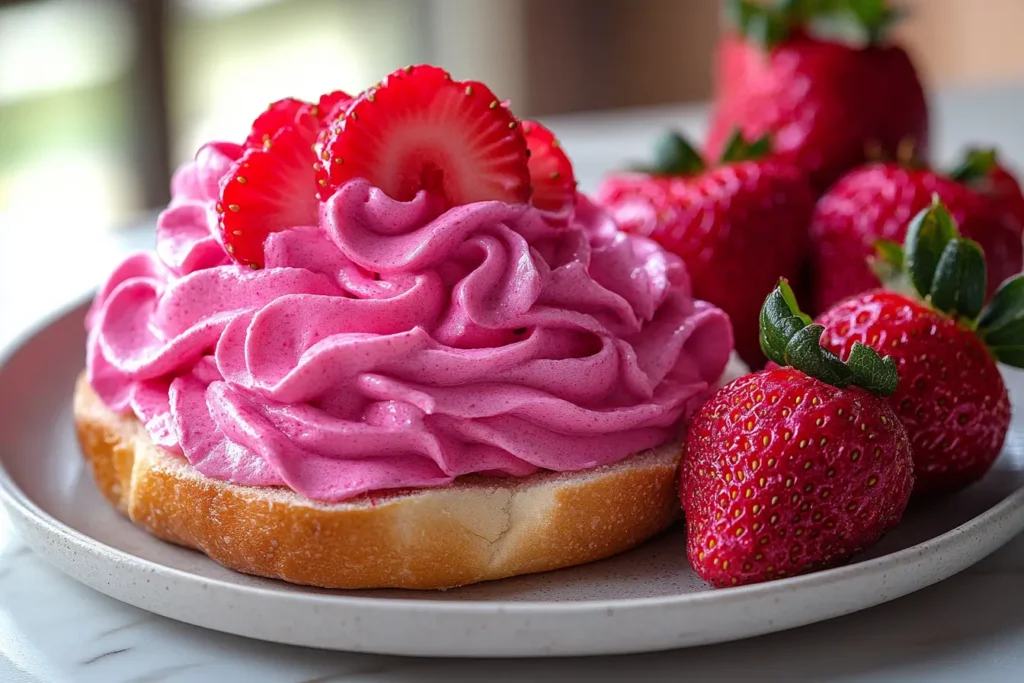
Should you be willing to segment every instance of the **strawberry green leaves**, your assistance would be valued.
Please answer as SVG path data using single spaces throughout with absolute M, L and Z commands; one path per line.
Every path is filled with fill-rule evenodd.
M 840 388 L 855 385 L 882 396 L 891 395 L 897 389 L 898 378 L 895 363 L 890 357 L 882 358 L 870 347 L 855 343 L 845 364 L 835 353 L 820 346 L 820 337 L 825 329 L 820 325 L 812 324 L 810 318 L 800 311 L 791 288 L 785 280 L 781 280 L 775 290 L 768 296 L 761 310 L 761 346 L 766 356 L 780 365 L 793 367 L 810 376 Z
M 875 248 L 880 260 L 892 268 L 903 270 L 904 266 L 905 255 L 903 246 L 896 242 L 890 240 L 880 239 L 875 242 Z
M 997 153 L 994 148 L 969 149 L 961 161 L 948 175 L 952 179 L 965 184 L 974 184 L 988 177 L 996 166 L 998 162 Z
M 905 255 L 903 246 L 896 242 L 884 239 L 875 240 L 874 244 L 876 255 L 869 259 L 869 265 L 885 288 L 914 296 L 914 290 L 912 285 L 909 281 L 905 266 Z
M 653 175 L 666 176 L 680 176 L 693 175 L 703 172 L 707 167 L 705 160 L 681 133 L 674 131 L 667 131 L 655 143 L 653 164 L 646 166 L 640 166 L 636 170 Z M 759 160 L 771 154 L 771 139 L 768 135 L 752 140 L 747 140 L 738 128 L 731 137 L 723 152 L 720 163 L 725 164 Z
M 812 28 L 816 34 L 846 36 L 854 32 L 858 37 L 858 41 L 874 45 L 880 42 L 888 30 L 903 14 L 887 0 L 776 0 L 772 2 L 755 2 L 751 0 L 730 0 L 727 4 L 728 12 L 738 31 L 749 39 L 767 49 L 786 41 L 797 28 Z
M 1005 281 L 997 290 L 986 308 L 982 312 L 977 324 L 977 331 L 992 353 L 1001 362 L 1019 368 L 1024 368 L 1024 275 L 1019 275 Z
M 978 316 L 984 303 L 986 276 L 986 268 L 982 250 L 976 242 L 959 236 L 957 225 L 936 195 L 931 205 L 915 216 L 908 229 L 905 245 L 905 267 L 918 294 L 929 301 L 937 310 L 972 322 Z
M 767 134 L 750 142 L 745 138 L 741 130 L 735 129 L 724 150 L 720 160 L 722 164 L 761 159 L 771 154 L 771 138 Z
M 856 21 L 865 33 L 870 44 L 876 44 L 880 42 L 885 33 L 901 16 L 899 11 L 890 6 L 889 0 L 844 0 L 831 3 L 845 9 Z
M 794 26 L 795 18 L 788 6 L 798 3 L 778 3 L 774 6 L 746 0 L 730 0 L 727 4 L 727 10 L 739 32 L 766 50 L 785 41 L 789 36 Z
M 699 173 L 705 169 L 704 160 L 683 135 L 675 131 L 668 131 L 659 138 L 655 145 L 654 163 L 648 168 L 641 169 L 654 175 L 689 175 Z
M 930 291 L 939 259 L 946 245 L 958 234 L 956 226 L 947 208 L 935 197 L 931 206 L 921 211 L 913 218 L 908 228 L 904 249 L 905 266 L 910 276 L 911 282 L 922 297 L 927 296 Z
M 916 215 L 909 226 L 903 252 L 905 270 L 918 295 L 930 303 L 933 308 L 954 317 L 975 330 L 998 361 L 1017 367 L 1024 367 L 1024 275 L 1017 275 L 1004 282 L 985 307 L 986 267 L 983 251 L 977 243 L 959 235 L 956 223 L 936 195 L 931 205 Z M 881 260 L 894 265 L 899 254 L 897 245 L 879 242 L 876 246 Z M 983 166 L 988 162 L 982 157 L 977 163 Z
M 966 320 L 975 320 L 981 311 L 985 301 L 986 271 L 984 256 L 980 246 L 972 240 L 956 237 L 947 243 L 939 258 L 929 295 L 932 304 L 936 309 L 949 313 L 955 313 Z
M 800 311 L 793 292 L 787 281 L 783 279 L 768 297 L 762 307 L 760 315 L 760 340 L 762 350 L 768 358 L 782 365 L 787 365 L 786 352 L 790 341 L 798 332 L 811 324 L 811 318 Z

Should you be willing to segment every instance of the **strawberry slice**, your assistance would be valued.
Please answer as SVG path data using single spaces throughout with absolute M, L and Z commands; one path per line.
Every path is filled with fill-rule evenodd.
M 220 214 L 220 228 L 225 249 L 238 263 L 258 269 L 264 266 L 264 241 L 269 234 L 297 226 L 317 225 L 318 207 L 316 196 L 315 155 L 308 140 L 297 127 L 285 126 L 259 147 L 247 149 L 222 182 L 217 210 Z
M 522 129 L 530 153 L 528 166 L 533 190 L 531 201 L 536 208 L 558 218 L 568 218 L 575 205 L 577 183 L 571 162 L 552 132 L 541 124 L 531 121 L 522 121 Z
M 316 198 L 321 201 L 325 201 L 330 194 L 325 190 L 329 187 L 328 170 L 330 157 L 329 148 L 337 132 L 339 126 L 336 121 L 321 127 L 313 146 L 314 156 L 314 167 L 316 187 Z
M 352 102 L 354 98 L 343 91 L 339 90 L 322 95 L 314 109 L 314 113 L 320 121 L 321 125 L 325 125 L 329 122 L 341 116 Z
M 364 93 L 349 107 L 327 144 L 327 187 L 331 191 L 352 178 L 363 178 L 396 200 L 409 201 L 422 189 L 441 195 L 449 207 L 485 200 L 524 202 L 530 197 L 526 144 L 516 119 L 485 84 L 469 81 L 453 81 L 448 73 L 436 67 L 424 65 L 397 70 L 376 87 Z
M 259 115 L 254 122 L 250 133 L 245 142 L 246 147 L 253 148 L 261 147 L 268 142 L 281 130 L 286 127 L 295 128 L 310 144 L 315 140 L 319 127 L 319 122 L 316 117 L 317 107 L 307 102 L 293 98 L 284 98 L 271 104 L 268 109 Z

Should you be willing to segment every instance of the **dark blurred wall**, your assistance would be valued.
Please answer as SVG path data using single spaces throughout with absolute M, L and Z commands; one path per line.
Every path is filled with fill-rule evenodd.
M 536 115 L 706 99 L 710 95 L 713 52 L 719 33 L 719 3 L 715 0 L 519 0 L 523 3 L 526 96 L 531 114 Z

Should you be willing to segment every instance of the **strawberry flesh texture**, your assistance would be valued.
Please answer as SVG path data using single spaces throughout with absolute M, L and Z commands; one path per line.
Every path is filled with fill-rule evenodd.
M 1014 200 L 1013 188 L 1008 188 L 1004 178 L 998 196 L 986 196 L 968 186 L 928 170 L 908 169 L 894 163 L 868 165 L 850 172 L 818 201 L 811 224 L 811 259 L 814 272 L 814 311 L 821 311 L 844 299 L 878 287 L 881 283 L 868 262 L 874 254 L 874 244 L 879 238 L 903 243 L 910 220 L 920 211 L 931 204 L 933 194 L 937 194 L 957 222 L 963 235 L 977 241 L 986 255 L 989 295 L 1004 279 L 1022 271 L 1024 260 L 1021 239 L 1024 217 Z
M 782 276 L 797 281 L 806 252 L 806 230 L 813 207 L 813 195 L 799 171 L 790 165 L 767 160 L 732 163 L 692 176 L 650 176 L 642 174 L 621 174 L 608 177 L 599 189 L 598 200 L 609 208 L 624 230 L 649 236 L 685 261 L 695 297 L 713 303 L 729 315 L 733 322 L 736 350 L 751 367 L 761 367 L 765 361 L 759 345 L 758 321 L 761 305 Z
M 681 495 L 687 524 L 687 554 L 697 574 L 716 586 L 746 584 L 804 573 L 838 564 L 876 541 L 900 521 L 913 487 L 913 467 L 906 432 L 882 398 L 858 388 L 838 389 L 788 367 L 764 371 L 738 379 L 718 392 L 698 411 L 690 425 L 683 462 Z
M 837 305 L 816 320 L 825 327 L 821 344 L 846 358 L 854 342 L 870 344 L 882 355 L 889 355 L 896 361 L 900 380 L 897 391 L 886 399 L 906 429 L 911 443 L 916 473 L 915 493 L 925 495 L 954 491 L 978 479 L 989 469 L 1001 450 L 1010 422 L 1010 404 L 1006 388 L 997 366 L 984 346 L 974 333 L 920 302 L 892 292 L 876 291 Z
M 222 181 L 219 206 L 222 239 L 228 252 L 240 264 L 260 269 L 264 264 L 264 241 L 269 234 L 297 226 L 317 225 L 318 219 L 316 188 L 315 156 L 306 137 L 293 127 L 286 126 L 259 147 L 248 149 Z
M 817 40 L 798 33 L 789 40 L 771 49 L 768 54 L 759 46 L 734 35 L 724 38 L 718 50 L 718 91 L 707 144 L 708 158 L 719 158 L 734 130 L 738 127 L 749 140 L 772 134 L 775 155 L 802 166 L 810 175 L 813 187 L 820 194 L 846 171 L 864 162 L 868 147 L 874 145 L 893 159 L 902 140 L 913 140 L 919 158 L 927 158 L 928 136 L 928 112 L 924 91 L 909 57 L 902 49 L 893 46 L 856 49 L 839 43 Z
M 345 112 L 355 99 L 343 91 L 338 90 L 322 95 L 319 99 L 314 111 L 314 113 L 322 125 L 328 124 L 344 115 Z
M 554 218 L 565 219 L 570 215 L 575 205 L 576 197 L 576 180 L 571 162 L 550 130 L 538 123 L 530 121 L 522 121 L 522 129 L 529 152 L 528 166 L 532 188 L 531 203 L 537 208 Z
M 319 128 L 319 122 L 315 115 L 316 107 L 308 102 L 292 98 L 286 98 L 272 103 L 265 111 L 258 116 L 254 122 L 250 133 L 245 142 L 246 147 L 253 148 L 261 148 L 267 143 L 280 131 L 285 128 L 292 128 L 305 139 L 311 142 L 315 139 Z
M 440 68 L 423 65 L 400 70 L 387 77 L 378 88 L 366 92 L 350 106 L 344 117 L 338 121 L 326 145 L 327 184 L 329 192 L 351 178 L 363 178 L 396 200 L 409 201 L 422 189 L 443 197 L 448 207 L 488 200 L 525 203 L 529 198 L 529 174 L 525 141 L 516 119 L 483 83 L 454 81 Z

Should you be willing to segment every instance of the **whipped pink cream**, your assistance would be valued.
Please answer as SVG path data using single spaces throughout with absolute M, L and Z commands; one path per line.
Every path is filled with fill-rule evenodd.
M 578 471 L 612 463 L 676 437 L 681 420 L 692 412 L 722 374 L 732 347 L 730 322 L 718 308 L 692 299 L 683 263 L 646 239 L 621 233 L 608 216 L 583 196 L 568 227 L 554 226 L 531 206 L 484 202 L 443 210 L 425 192 L 403 204 L 360 180 L 349 181 L 322 205 L 319 223 L 272 234 L 265 242 L 265 269 L 255 271 L 232 262 L 219 239 L 215 206 L 221 179 L 242 151 L 236 144 L 209 144 L 173 177 L 171 205 L 159 217 L 156 252 L 132 255 L 118 267 L 100 291 L 89 314 L 88 380 L 112 410 L 136 414 L 157 444 L 181 454 L 204 475 L 241 484 L 286 486 L 315 500 L 339 501 L 367 491 L 443 485 L 467 473 L 520 476 L 543 470 Z

